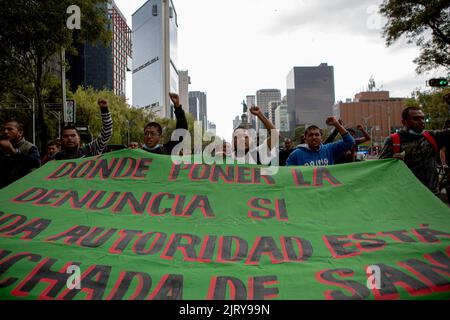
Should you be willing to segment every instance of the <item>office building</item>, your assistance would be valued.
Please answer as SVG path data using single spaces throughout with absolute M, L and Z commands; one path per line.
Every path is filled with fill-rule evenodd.
M 132 26 L 133 34 L 132 38 L 133 48 L 133 105 L 137 107 L 146 108 L 153 112 L 156 116 L 161 117 L 174 118 L 173 107 L 170 100 L 169 92 L 179 92 L 178 87 L 179 82 L 177 65 L 178 61 L 177 44 L 178 30 L 177 17 L 177 13 L 171 0 L 149 0 L 138 9 L 132 16 Z
M 199 102 L 198 109 L 198 121 L 202 122 L 203 129 L 206 131 L 207 129 L 207 94 L 204 92 L 196 91 L 192 91 L 190 92 L 189 93 L 189 97 L 194 97 L 198 98 Z
M 278 106 L 281 105 L 281 101 L 270 101 L 269 104 L 268 112 L 269 114 L 268 118 L 274 125 L 275 121 L 275 111 Z
M 256 92 L 256 102 L 257 106 L 261 109 L 264 115 L 268 118 L 269 118 L 269 102 L 274 101 L 280 101 L 281 99 L 281 91 L 278 89 L 261 89 Z M 263 127 L 262 123 L 258 120 L 256 120 L 256 129 L 262 129 Z
M 333 108 L 333 115 L 341 119 L 347 127 L 351 127 L 355 128 L 359 123 L 363 126 L 371 136 L 374 145 L 383 145 L 385 139 L 393 132 L 402 128 L 401 115 L 402 111 L 405 107 L 405 98 L 391 98 L 389 91 L 370 91 L 357 93 L 352 101 L 348 98 L 346 102 L 338 102 Z
M 108 11 L 108 27 L 112 32 L 112 39 L 110 45 L 106 47 L 100 44 L 94 45 L 89 44 L 75 45 L 77 52 L 76 56 L 68 54 L 66 57 L 70 67 L 65 76 L 70 83 L 71 91 L 75 92 L 79 86 L 87 87 L 91 87 L 97 90 L 111 90 L 116 94 L 125 97 L 126 93 L 126 72 L 131 71 L 132 63 L 131 29 L 128 26 L 125 18 L 113 0 L 106 4 L 101 4 Z
M 189 86 L 191 83 L 191 81 L 187 70 L 183 70 L 182 72 L 180 69 L 179 74 L 179 91 L 180 103 L 185 111 L 186 112 L 190 111 L 189 110 Z
M 292 131 L 299 125 L 308 125 L 315 124 L 322 128 L 326 127 L 325 119 L 332 115 L 332 110 L 335 103 L 334 72 L 334 68 L 325 63 L 323 63 L 316 67 L 294 67 L 289 73 L 287 77 L 287 98 L 290 123 L 290 127 Z
M 288 107 L 287 103 L 282 103 L 276 108 L 275 113 L 275 117 L 274 124 L 276 128 L 277 129 L 278 129 L 280 133 L 287 133 L 289 136 L 290 129 L 289 124 L 289 120 Z
M 199 121 L 199 117 L 200 103 L 198 98 L 194 96 L 189 96 L 188 100 L 189 102 L 189 112 L 193 117 L 194 121 Z

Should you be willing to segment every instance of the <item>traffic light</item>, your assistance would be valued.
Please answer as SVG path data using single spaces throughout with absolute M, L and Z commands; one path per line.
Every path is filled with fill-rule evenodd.
M 428 85 L 431 87 L 445 87 L 449 85 L 448 82 L 448 80 L 444 78 L 434 78 L 429 80 L 428 81 Z

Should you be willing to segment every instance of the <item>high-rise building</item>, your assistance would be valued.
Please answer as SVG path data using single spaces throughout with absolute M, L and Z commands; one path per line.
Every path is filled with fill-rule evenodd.
M 268 118 L 274 125 L 275 121 L 275 111 L 278 106 L 281 105 L 281 101 L 270 101 L 269 104 L 269 109 L 268 107 L 269 116 Z
M 286 133 L 290 132 L 288 108 L 287 103 L 282 103 L 276 108 L 275 113 L 275 119 L 274 123 L 275 127 L 279 130 L 280 133 Z
M 281 99 L 281 91 L 278 89 L 262 89 L 257 91 L 256 96 L 256 101 L 257 105 L 262 111 L 264 115 L 268 118 L 269 118 L 269 102 L 272 101 L 280 101 Z M 256 119 L 256 128 L 257 130 L 262 128 L 262 125 L 260 121 Z
M 193 117 L 195 121 L 199 121 L 199 117 L 200 103 L 198 98 L 194 96 L 189 96 L 189 112 Z
M 358 124 L 362 125 L 372 137 L 372 143 L 375 145 L 382 145 L 387 137 L 396 130 L 402 128 L 401 115 L 402 111 L 405 107 L 405 98 L 391 98 L 388 91 L 371 91 L 369 92 L 363 92 L 356 94 L 353 100 L 349 99 L 345 102 L 338 102 L 333 108 L 333 115 L 342 119 L 346 126 L 355 128 Z
M 199 116 L 198 121 L 202 122 L 203 129 L 206 131 L 207 129 L 207 96 L 205 92 L 196 91 L 192 91 L 190 92 L 189 93 L 189 97 L 194 97 L 198 98 L 199 102 L 199 107 L 198 114 Z
M 256 98 L 257 106 L 262 109 L 263 113 L 268 117 L 269 117 L 269 102 L 272 101 L 281 101 L 281 91 L 278 89 L 260 89 L 262 90 L 258 90 L 256 94 Z
M 75 46 L 78 52 L 76 55 L 67 55 L 67 60 L 70 66 L 67 75 L 70 85 L 72 91 L 76 91 L 79 86 L 88 87 L 92 87 L 98 90 L 106 89 L 111 90 L 116 94 L 125 97 L 126 91 L 126 72 L 131 70 L 131 58 L 132 54 L 131 35 L 131 30 L 128 26 L 125 18 L 113 0 L 108 3 L 102 4 L 108 13 L 108 27 L 112 32 L 112 40 L 109 46 L 106 47 L 100 44 L 94 46 L 89 44 L 79 45 Z
M 315 124 L 322 128 L 326 127 L 325 119 L 332 115 L 332 108 L 335 102 L 334 77 L 334 67 L 322 62 L 318 67 L 294 67 L 289 73 L 287 77 L 287 97 L 291 130 L 294 130 L 297 125 L 308 125 Z
M 190 78 L 187 70 L 183 70 L 182 72 L 180 69 L 179 74 L 179 91 L 180 103 L 185 111 L 188 111 L 189 107 L 189 84 L 191 84 Z
M 179 92 L 178 87 L 179 82 L 177 64 L 178 60 L 177 45 L 177 37 L 178 32 L 177 15 L 172 0 L 149 0 L 138 9 L 132 16 L 132 23 L 133 37 L 132 37 L 134 60 L 133 71 L 133 105 L 138 107 L 147 108 L 160 117 L 164 117 L 173 118 L 173 108 L 170 101 L 169 92 Z

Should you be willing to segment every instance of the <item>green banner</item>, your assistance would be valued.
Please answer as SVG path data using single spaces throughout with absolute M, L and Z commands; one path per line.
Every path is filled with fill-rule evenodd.
M 149 299 L 229 300 L 319 299 L 450 299 L 450 210 L 415 178 L 403 162 L 396 160 L 371 161 L 327 167 L 281 167 L 275 175 L 265 175 L 262 167 L 250 165 L 209 165 L 172 162 L 170 157 L 151 154 L 140 150 L 132 151 L 122 150 L 95 158 L 51 162 L 8 187 L 0 191 L 0 299 L 103 299 L 108 300 Z

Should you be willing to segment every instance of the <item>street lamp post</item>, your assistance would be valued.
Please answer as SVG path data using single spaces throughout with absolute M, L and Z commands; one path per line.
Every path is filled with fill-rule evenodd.
M 35 101 L 33 97 L 32 102 L 32 123 L 33 139 L 33 144 L 36 145 L 36 133 L 35 116 Z

